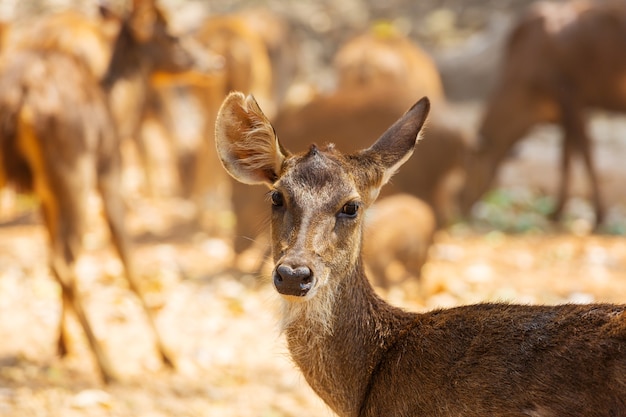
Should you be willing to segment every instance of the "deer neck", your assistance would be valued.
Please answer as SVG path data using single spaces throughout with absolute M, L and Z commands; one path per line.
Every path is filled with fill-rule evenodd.
M 406 328 L 412 320 L 412 315 L 389 305 L 377 296 L 366 277 L 360 262 L 345 278 L 331 277 L 331 281 L 342 282 L 335 288 L 322 288 L 315 297 L 322 301 L 313 299 L 303 303 L 285 303 L 284 319 L 287 321 L 283 323 L 289 350 L 294 361 L 302 371 L 308 383 L 325 402 L 340 416 L 357 416 L 368 391 L 369 382 L 386 350 L 394 344 L 396 336 L 402 328 Z M 307 306 L 313 302 L 317 305 Z

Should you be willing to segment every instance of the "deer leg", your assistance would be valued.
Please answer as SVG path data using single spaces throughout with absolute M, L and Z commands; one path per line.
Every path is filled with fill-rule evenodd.
M 69 352 L 69 337 L 67 333 L 67 313 L 71 308 L 71 301 L 67 295 L 65 291 L 63 291 L 63 286 L 61 286 L 62 290 L 61 299 L 62 304 L 61 313 L 59 324 L 58 338 L 57 347 L 57 352 L 60 357 L 65 357 Z
M 583 115 L 579 112 L 570 112 L 569 117 L 564 117 L 564 127 L 565 131 L 564 144 L 564 157 L 566 157 L 571 161 L 576 153 L 581 156 L 589 179 L 591 190 L 594 209 L 596 226 L 602 223 L 604 219 L 604 207 L 601 196 L 599 184 L 592 156 L 592 147 L 591 140 L 587 132 L 586 125 Z M 569 166 L 572 162 L 568 162 L 568 172 L 564 171 L 563 175 L 569 179 Z M 569 185 L 567 180 L 566 185 Z M 564 202 L 560 201 L 561 205 Z
M 120 380 L 110 362 L 108 356 L 99 342 L 88 320 L 76 283 L 75 277 L 68 279 L 61 276 L 60 270 L 64 270 L 69 271 L 69 265 L 65 260 L 61 260 L 56 257 L 52 267 L 54 274 L 61 286 L 62 290 L 63 302 L 64 308 L 71 308 L 76 316 L 87 338 L 87 340 L 97 362 L 98 370 L 103 381 L 108 384 Z M 63 344 L 66 349 L 66 330 L 62 330 L 61 336 L 59 340 L 59 347 Z M 66 317 L 64 313 L 61 326 L 64 326 L 63 321 Z
M 605 208 L 602 201 L 598 179 L 593 160 L 591 141 L 588 135 L 583 132 L 581 134 L 581 141 L 580 146 L 584 164 L 585 165 L 591 188 L 593 205 L 595 214 L 595 224 L 597 227 L 604 222 Z
M 564 151 L 563 157 L 571 160 L 575 152 L 582 156 L 589 180 L 591 188 L 593 202 L 596 219 L 596 226 L 602 223 L 604 216 L 604 207 L 600 193 L 599 183 L 593 162 L 591 140 L 587 132 L 587 126 L 581 106 L 571 92 L 571 88 L 563 88 L 561 92 L 570 92 L 563 96 L 560 101 L 562 113 L 562 123 L 565 134 L 563 143 Z M 572 163 L 568 161 L 567 166 L 567 172 L 564 164 L 563 178 L 560 193 L 564 195 L 563 182 L 568 187 L 569 177 L 569 166 Z M 560 196 L 558 205 L 564 205 L 564 199 Z
M 125 269 L 125 275 L 130 289 L 138 297 L 145 312 L 150 326 L 155 338 L 156 343 L 162 362 L 170 368 L 174 368 L 174 362 L 161 339 L 158 332 L 154 315 L 146 302 L 141 290 L 130 254 L 130 242 L 124 227 L 124 204 L 119 191 L 119 179 L 117 175 L 118 170 L 112 169 L 106 169 L 98 173 L 98 186 L 101 194 L 107 221 L 114 245 Z
M 553 211 L 550 215 L 550 217 L 553 221 L 557 221 L 561 219 L 566 202 L 570 183 L 571 162 L 573 157 L 572 152 L 573 154 L 572 144 L 570 138 L 565 134 L 562 140 L 561 165 L 561 176 L 559 185 L 556 205 Z
M 87 338 L 88 342 L 97 362 L 99 374 L 105 383 L 111 383 L 118 379 L 104 350 L 100 344 L 87 318 L 77 286 L 77 282 L 73 268 L 76 250 L 72 246 L 76 245 L 77 240 L 71 238 L 74 237 L 73 229 L 60 221 L 60 211 L 52 199 L 42 201 L 45 221 L 50 234 L 51 244 L 51 259 L 50 264 L 53 275 L 61 287 L 62 293 L 62 309 L 57 347 L 61 356 L 68 353 L 68 339 L 66 323 L 69 310 L 74 312 Z

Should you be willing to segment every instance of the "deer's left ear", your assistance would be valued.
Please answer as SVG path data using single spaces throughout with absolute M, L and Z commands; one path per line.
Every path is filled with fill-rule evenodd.
M 272 126 L 252 96 L 246 96 L 239 92 L 232 92 L 224 101 L 217 116 L 215 137 L 218 155 L 224 167 L 234 178 L 243 183 L 250 184 L 266 183 L 271 184 L 277 180 L 284 160 L 289 154 L 280 144 Z
M 412 155 L 430 109 L 430 103 L 428 98 L 424 97 L 412 106 L 405 114 L 383 133 L 371 147 L 362 151 L 355 155 L 359 164 L 364 164 L 365 170 L 373 169 L 379 174 L 369 178 L 377 183 L 368 184 L 378 191 Z

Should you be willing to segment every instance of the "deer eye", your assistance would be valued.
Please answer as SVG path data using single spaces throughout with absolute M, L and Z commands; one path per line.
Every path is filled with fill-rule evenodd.
M 273 206 L 278 207 L 282 207 L 284 203 L 283 195 L 280 192 L 276 191 L 272 191 L 270 194 L 270 199 Z
M 358 202 L 352 202 L 346 203 L 342 208 L 340 212 L 340 216 L 343 217 L 353 218 L 357 215 L 360 205 Z

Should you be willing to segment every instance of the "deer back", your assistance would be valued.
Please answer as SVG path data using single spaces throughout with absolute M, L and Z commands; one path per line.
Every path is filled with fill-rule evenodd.
M 348 89 L 395 86 L 403 88 L 415 98 L 425 94 L 432 101 L 437 102 L 445 100 L 441 77 L 433 59 L 416 44 L 406 37 L 402 35 L 390 24 L 378 23 L 367 32 L 353 37 L 344 43 L 334 56 L 333 65 L 338 78 L 337 85 L 339 90 Z M 405 107 L 411 104 L 403 103 Z

